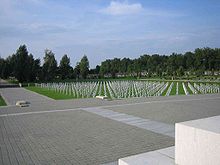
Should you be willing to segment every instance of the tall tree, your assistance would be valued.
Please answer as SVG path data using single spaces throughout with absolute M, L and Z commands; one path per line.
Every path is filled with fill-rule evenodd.
M 56 75 L 57 69 L 57 61 L 56 61 L 54 53 L 50 50 L 46 49 L 45 52 L 44 63 L 42 68 L 43 72 L 43 76 L 46 81 L 50 81 L 54 79 Z
M 95 74 L 99 74 L 100 70 L 100 66 L 98 64 L 95 69 L 95 73 L 94 71 Z
M 33 82 L 34 81 L 36 77 L 34 69 L 34 59 L 32 54 L 31 53 L 28 57 L 28 65 L 29 63 L 28 68 L 29 66 L 28 73 L 28 77 L 27 78 L 29 82 Z
M 21 45 L 18 49 L 16 53 L 16 62 L 14 68 L 15 66 L 15 76 L 18 80 L 19 82 L 23 82 L 28 80 L 29 72 L 29 67 L 28 63 L 29 65 L 28 58 L 28 52 L 26 46 L 27 45 Z
M 127 73 L 128 71 L 128 67 L 131 62 L 132 61 L 128 58 L 123 58 L 120 63 L 120 68 L 119 69 L 120 73 L 128 74 Z
M 8 78 L 4 75 L 7 75 L 5 74 L 6 70 L 6 67 L 7 63 L 6 65 L 6 60 L 4 60 L 4 59 L 0 57 L 0 78 Z
M 191 52 L 186 52 L 184 55 L 185 61 L 185 65 L 186 69 L 190 71 L 191 70 L 193 69 L 194 65 L 194 58 L 195 58 L 193 53 Z
M 40 64 L 41 64 L 40 59 L 35 59 L 34 61 L 33 72 L 35 79 L 35 80 L 39 80 L 42 74 L 42 70 Z
M 80 70 L 80 74 L 83 79 L 87 79 L 86 78 L 89 72 L 89 61 L 86 55 L 84 55 L 81 60 L 79 64 Z
M 111 64 L 111 60 L 108 59 L 106 60 L 101 63 L 100 70 L 100 74 L 102 77 L 106 74 L 110 74 Z
M 111 63 L 110 67 L 111 65 L 110 69 L 111 75 L 114 79 L 116 77 L 116 73 L 118 73 L 120 68 L 120 59 L 119 58 L 115 58 L 112 60 L 111 61 L 110 65 Z
M 136 59 L 134 59 L 133 66 L 133 70 L 136 74 L 136 77 L 139 77 L 137 78 L 141 77 L 141 67 L 140 58 Z
M 60 75 L 62 80 L 63 78 L 63 80 L 71 77 L 71 73 L 72 67 L 70 65 L 70 58 L 67 58 L 69 57 L 65 54 L 62 58 L 60 62 L 59 69 L 59 71 Z
M 74 73 L 74 77 L 77 79 L 79 79 L 80 75 L 80 66 L 78 61 L 73 71 Z

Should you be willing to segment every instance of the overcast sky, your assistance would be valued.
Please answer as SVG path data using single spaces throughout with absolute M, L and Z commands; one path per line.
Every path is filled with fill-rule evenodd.
M 14 53 L 20 44 L 26 44 L 29 52 L 33 54 L 35 58 L 43 58 L 45 48 L 51 49 L 55 53 L 57 61 L 66 53 L 71 59 L 71 63 L 74 67 L 76 63 L 85 54 L 88 56 L 91 67 L 95 67 L 95 65 L 106 59 L 111 59 L 115 57 L 124 58 L 122 57 L 136 58 L 143 54 L 152 54 L 156 53 L 163 54 L 171 54 L 172 52 L 183 53 L 187 51 L 192 51 L 196 48 L 200 47 L 220 47 L 220 0 L 117 0 L 115 1 L 103 0 L 5 0 L 0 0 L 0 57 L 6 57 Z

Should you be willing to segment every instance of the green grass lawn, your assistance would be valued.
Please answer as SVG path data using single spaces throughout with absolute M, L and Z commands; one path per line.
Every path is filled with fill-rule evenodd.
M 6 106 L 7 105 L 4 100 L 1 96 L 0 94 L 0 106 Z
M 182 82 L 179 82 L 179 86 L 178 84 L 179 88 L 178 91 L 179 89 L 179 95 L 185 95 L 185 93 L 183 87 Z
M 56 92 L 52 90 L 49 90 L 45 88 L 43 88 L 31 86 L 32 87 L 26 87 L 26 89 L 30 90 L 37 93 L 41 94 L 56 100 L 71 99 L 75 98 L 73 97 L 75 96 L 69 95 L 67 95 L 62 93 Z

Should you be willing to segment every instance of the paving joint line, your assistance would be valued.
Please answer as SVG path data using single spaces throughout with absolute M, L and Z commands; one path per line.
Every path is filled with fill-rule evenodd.
M 0 117 L 4 117 L 17 116 L 27 115 L 38 114 L 50 113 L 63 112 L 73 111 L 82 110 L 80 108 L 76 108 L 74 109 L 70 109 L 56 110 L 41 111 L 28 112 L 18 113 L 4 114 L 0 115 Z
M 128 117 L 127 118 L 127 119 L 123 116 L 123 118 L 114 118 L 110 116 L 112 115 L 105 115 L 103 116 L 102 111 L 106 111 L 110 113 L 108 114 L 114 113 L 112 114 L 117 113 L 111 110 L 98 108 L 99 107 L 94 107 L 94 111 L 93 112 L 93 108 L 82 108 L 82 110 L 104 117 L 105 118 L 111 119 L 111 120 L 126 124 L 131 126 L 135 126 L 135 127 L 144 129 L 152 132 L 161 134 L 166 136 L 173 137 L 174 139 L 175 135 L 174 134 L 175 130 L 175 126 L 174 126 L 170 124 L 165 123 L 148 119 L 141 118 L 139 117 L 140 120 L 145 121 L 142 125 L 141 125 L 131 122 L 135 120 L 131 120 L 138 117 L 131 115 L 129 115 L 122 113 L 119 114 L 123 114 Z

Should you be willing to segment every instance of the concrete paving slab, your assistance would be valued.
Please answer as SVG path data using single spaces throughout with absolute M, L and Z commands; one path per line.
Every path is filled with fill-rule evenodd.
M 88 112 L 92 113 L 105 117 L 109 119 L 123 123 L 130 125 L 147 130 L 157 133 L 162 134 L 168 136 L 173 135 L 175 134 L 170 134 L 171 130 L 172 131 L 174 132 L 175 130 L 173 125 L 171 125 L 159 122 L 146 119 L 143 119 L 146 121 L 141 123 L 137 123 L 139 124 L 133 123 L 128 123 L 131 121 L 139 119 L 137 117 L 121 113 L 122 115 L 116 117 L 112 117 L 111 113 L 112 114 L 120 114 L 120 113 L 109 110 L 96 107 L 93 108 L 81 108 L 84 110 Z M 103 112 L 107 112 L 107 114 L 103 115 Z M 139 120 L 143 121 L 142 117 L 141 119 L 140 117 Z M 169 132 L 169 134 L 166 133 Z M 173 137 L 175 136 L 170 136 Z
M 170 146 L 174 144 L 173 138 L 153 133 L 149 131 L 140 129 L 93 114 L 79 110 L 78 111 L 74 111 L 28 115 L 13 116 L 7 117 L 0 117 L 0 126 L 1 124 L 0 135 L 5 138 L 0 138 L 0 147 L 8 154 L 10 162 L 19 159 L 21 163 L 25 164 L 29 161 L 28 158 L 34 162 L 39 162 L 39 164 L 50 164 L 58 161 L 58 163 L 77 164 L 100 164 L 117 161 L 121 157 L 127 156 Z M 4 165 L 7 161 L 4 154 L 1 156 L 4 157 Z M 24 160 L 20 159 L 18 154 L 19 152 Z M 12 146 L 7 149 L 1 146 Z M 13 151 L 8 153 L 6 150 L 10 150 Z M 21 148 L 25 153 L 21 152 Z M 19 164 L 15 162 L 12 164 Z
M 151 103 L 136 104 L 132 105 L 123 105 L 112 107 L 107 107 L 104 109 L 112 110 L 116 112 L 117 112 L 134 116 L 161 122 L 174 125 L 175 123 L 180 122 L 197 119 L 213 116 L 220 115 L 220 108 L 219 110 L 220 103 L 220 99 L 219 97 L 220 95 L 213 97 L 213 95 L 200 97 L 199 95 L 195 95 L 194 97 L 190 96 L 191 100 L 185 99 L 182 100 L 174 99 L 174 97 L 169 97 L 173 99 L 174 100 L 163 100 L 162 98 L 161 102 L 156 101 L 156 102 L 152 101 Z

